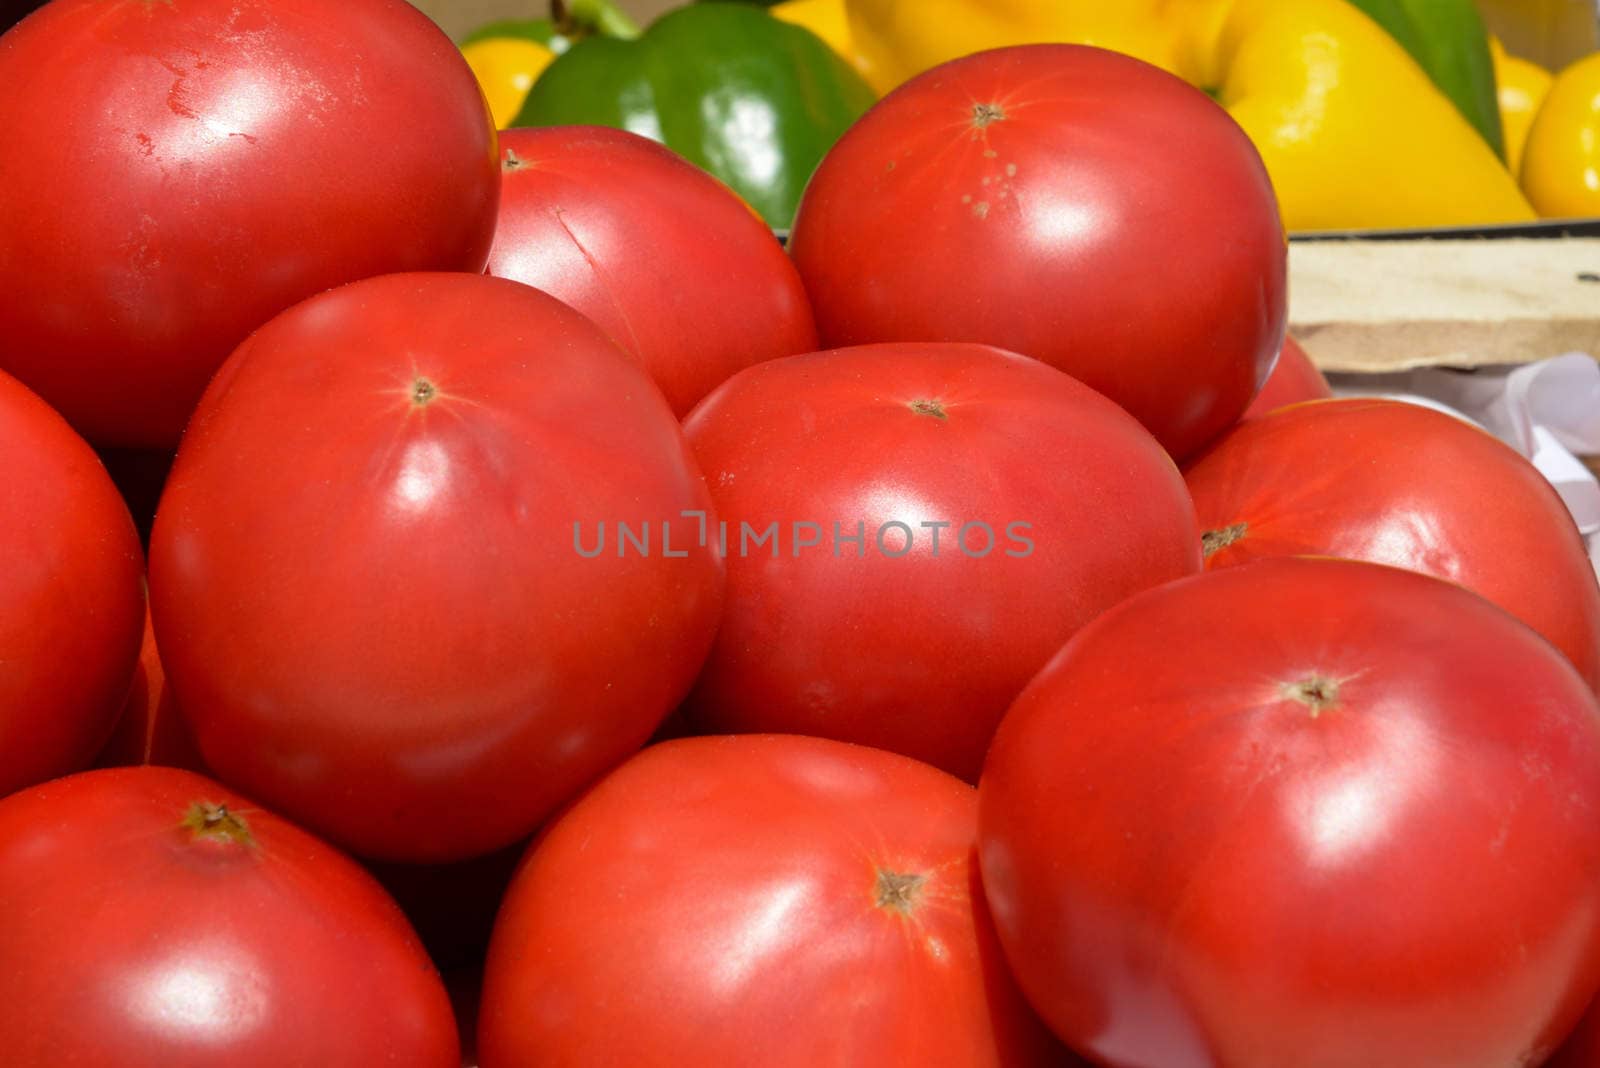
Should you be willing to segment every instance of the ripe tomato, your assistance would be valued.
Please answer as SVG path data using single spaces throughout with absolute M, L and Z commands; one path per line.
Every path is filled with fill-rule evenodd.
M 978 887 L 974 859 L 976 791 L 916 761 L 874 750 L 803 737 L 746 736 L 681 740 L 650 747 L 607 777 L 544 831 L 513 880 L 493 935 L 478 1029 L 482 1068 L 752 1064 L 770 1066 L 945 1064 L 969 1067 L 1067 1064 L 1006 975 Z
M 1293 338 L 1287 336 L 1277 362 L 1262 389 L 1245 413 L 1242 419 L 1253 419 L 1290 404 L 1311 400 L 1332 398 L 1333 394 L 1327 379 Z
M 894 750 L 975 781 L 991 734 L 1010 702 L 1075 629 L 1129 594 L 1200 570 L 1198 530 L 1179 472 L 1152 437 L 1121 409 L 1069 377 L 1041 363 L 984 346 L 901 343 L 786 358 L 749 368 L 713 393 L 684 423 L 726 529 L 730 593 L 716 644 L 687 707 L 693 723 L 716 731 L 814 734 Z M 774 524 L 772 540 L 761 546 L 752 539 Z
M 172 448 L 211 374 L 250 331 L 296 301 L 339 284 L 390 270 L 481 270 L 492 238 L 499 180 L 493 126 L 471 71 L 448 37 L 405 0 L 178 0 L 109 4 L 101 0 L 55 0 L 0 41 L 0 292 L 0 365 L 36 389 L 97 445 Z
M 500 134 L 503 180 L 499 223 L 487 271 L 545 290 L 590 317 L 653 375 L 680 417 L 713 388 L 744 367 L 765 359 L 813 351 L 818 346 L 815 325 L 798 273 L 767 226 L 723 184 L 655 142 L 627 131 L 596 127 L 510 129 Z
M 142 643 L 131 689 L 111 737 L 101 749 L 94 763 L 96 767 L 131 766 L 153 764 L 202 772 L 206 770 L 188 726 L 177 710 L 171 687 L 167 685 L 151 621 L 147 609 Z
M 301 1065 L 353 1068 L 392 1063 L 427 1068 L 457 1068 L 461 1064 L 454 1020 L 444 986 L 398 908 L 359 866 L 298 828 L 199 775 L 174 769 L 143 767 L 86 772 L 0 800 L 0 1062 L 12 1068 L 62 1065 L 265 1068 Z
M 979 53 L 928 71 L 889 95 L 851 129 L 824 159 L 799 205 L 790 247 L 813 302 L 823 343 L 829 347 L 883 341 L 962 341 L 992 344 L 1047 361 L 1102 392 L 1137 416 L 1175 457 L 1186 455 L 1236 422 L 1265 378 L 1285 332 L 1286 243 L 1269 178 L 1253 145 L 1223 109 L 1180 79 L 1130 57 L 1084 46 L 1040 44 Z
M 1401 570 L 1345 560 L 1273 560 L 1185 580 L 1130 600 L 1083 629 L 1018 700 L 999 730 L 980 787 L 981 872 L 1008 959 L 1029 999 L 1070 1045 L 1114 1068 L 1341 1068 L 1427 1065 L 1485 1068 L 1538 1064 L 1573 1024 L 1600 980 L 1600 706 L 1579 677 L 1540 637 L 1491 604 L 1451 584 Z
M 364 855 L 402 861 L 445 861 L 486 853 L 529 834 L 554 807 L 640 746 L 689 688 L 710 644 L 720 610 L 724 568 L 681 511 L 710 511 L 709 496 L 677 422 L 658 389 L 593 323 L 547 295 L 518 283 L 470 274 L 410 274 L 359 281 L 302 303 L 256 332 L 218 374 L 184 440 L 157 517 L 150 555 L 154 621 L 167 673 L 207 763 L 220 777 Z M 595 556 L 579 553 L 624 520 L 650 544 L 640 552 L 617 537 Z
M 87 766 L 110 734 L 128 694 L 138 658 L 144 606 L 143 555 L 129 511 L 94 452 L 50 407 L 12 378 L 0 372 L 0 455 L 6 468 L 0 483 L 0 796 Z
M 1299 405 L 1240 426 L 1186 471 L 1204 532 L 1208 569 L 1226 567 L 1267 556 L 1328 555 L 1402 567 L 1454 581 L 1490 599 L 1538 630 L 1570 658 L 1591 686 L 1600 686 L 1600 586 L 1574 521 L 1557 493 L 1529 461 L 1490 435 L 1449 415 L 1394 400 L 1343 399 Z

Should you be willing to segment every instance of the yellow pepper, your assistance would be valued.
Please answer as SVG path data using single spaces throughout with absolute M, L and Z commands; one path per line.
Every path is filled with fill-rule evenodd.
M 1575 62 L 1557 74 L 1531 126 L 1524 151 L 1521 174 L 1523 188 L 1541 215 L 1555 218 L 1600 217 L 1600 52 Z
M 1162 17 L 1168 0 L 844 0 L 854 44 L 878 74 L 877 87 L 881 93 L 936 65 L 972 52 L 1015 44 L 1057 42 L 1092 44 L 1131 54 L 1171 70 L 1175 62 L 1180 28 Z
M 880 95 L 894 86 L 884 86 L 869 60 L 856 46 L 845 9 L 845 0 L 786 0 L 769 8 L 769 13 L 773 16 L 808 29 L 824 40 L 836 53 L 850 61 Z
M 519 111 L 533 83 L 539 75 L 554 59 L 555 53 L 540 43 L 528 39 L 507 37 L 489 37 L 462 45 L 461 52 L 473 71 L 487 100 L 497 129 L 506 129 Z
M 1051 41 L 1094 44 L 1123 51 L 1162 66 L 1212 93 L 1252 137 L 1274 181 L 1286 227 L 1292 230 L 1478 225 L 1532 221 L 1536 216 L 1511 174 L 1411 56 L 1379 25 L 1345 0 L 980 0 L 845 0 L 856 44 L 882 72 L 900 79 L 981 48 Z
M 1254 141 L 1274 181 L 1286 225 L 1291 230 L 1456 226 L 1528 222 L 1537 218 L 1510 172 L 1404 49 L 1374 21 L 1343 0 L 1235 0 L 1227 10 L 1209 52 L 1198 46 L 1189 53 L 1189 77 L 1211 90 Z
M 1508 54 L 1497 37 L 1490 36 L 1489 43 L 1494 66 L 1499 104 L 1505 140 L 1507 168 L 1514 175 L 1520 174 L 1522 154 L 1529 129 L 1553 81 L 1553 76 L 1544 68 L 1528 60 Z

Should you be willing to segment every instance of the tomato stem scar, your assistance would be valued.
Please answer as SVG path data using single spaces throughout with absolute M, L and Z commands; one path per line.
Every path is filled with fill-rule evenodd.
M 1227 527 L 1204 532 L 1201 539 L 1203 556 L 1207 559 L 1215 553 L 1241 539 L 1247 532 L 1247 523 L 1241 522 Z
M 913 910 L 926 879 L 925 875 L 898 873 L 880 869 L 877 874 L 876 891 L 876 903 L 878 907 L 908 914 Z
M 1313 675 L 1297 682 L 1281 684 L 1280 691 L 1285 698 L 1299 702 L 1307 706 L 1314 718 L 1322 711 L 1337 704 L 1340 687 L 1340 680 L 1318 675 Z
M 253 837 L 244 818 L 229 811 L 225 804 L 201 801 L 191 804 L 182 825 L 189 829 L 196 838 L 203 837 L 226 839 L 244 845 L 253 844 Z
M 1006 117 L 1005 111 L 1000 105 L 992 103 L 982 103 L 973 105 L 972 122 L 976 128 L 983 128 L 994 122 L 1003 121 Z

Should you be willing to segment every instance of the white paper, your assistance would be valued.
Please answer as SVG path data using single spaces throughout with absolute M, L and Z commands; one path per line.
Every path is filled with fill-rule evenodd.
M 1461 417 L 1489 431 L 1530 459 L 1558 491 L 1588 543 L 1591 561 L 1600 575 L 1600 483 L 1578 457 L 1582 455 L 1600 455 L 1600 363 L 1585 353 L 1571 353 L 1512 368 L 1487 368 L 1468 373 L 1432 368 L 1387 375 L 1329 375 L 1336 396 L 1381 396 L 1420 404 Z

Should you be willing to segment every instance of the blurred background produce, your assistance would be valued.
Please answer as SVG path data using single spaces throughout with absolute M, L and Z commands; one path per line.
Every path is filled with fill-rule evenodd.
M 1042 41 L 1093 44 L 1133 54 L 1180 75 L 1220 101 L 1256 141 L 1277 187 L 1284 223 L 1292 231 L 1505 225 L 1600 214 L 1600 180 L 1583 130 L 1600 92 L 1600 73 L 1565 77 L 1525 172 L 1522 153 L 1554 75 L 1597 48 L 1595 6 L 1588 0 L 1146 0 L 1114 6 L 1068 0 L 789 0 L 776 4 L 675 3 L 671 0 L 578 0 L 554 5 L 554 22 L 528 23 L 544 6 L 511 0 L 418 3 L 465 47 L 502 127 L 598 121 L 655 137 L 730 184 L 772 227 L 787 229 L 804 175 L 871 96 L 840 67 L 851 67 L 879 95 L 925 69 L 983 48 Z M 818 57 L 808 34 L 778 32 L 751 17 L 761 9 L 818 35 L 843 62 L 834 67 Z M 552 60 L 587 35 L 602 38 L 559 65 Z M 651 24 L 674 11 L 658 31 Z
M 720 177 L 774 227 L 788 227 L 805 183 L 827 150 L 877 98 L 856 70 L 815 34 L 750 5 L 727 3 L 691 4 L 668 13 L 640 32 L 603 0 L 555 4 L 556 31 L 581 38 L 540 72 L 511 126 L 605 125 L 625 129 L 661 141 L 695 164 Z
M 1600 213 L 1600 52 L 1578 61 L 1557 74 L 1535 115 L 1527 137 L 1522 166 L 1522 183 L 1533 204 L 1544 214 L 1556 217 L 1594 216 Z
M 1380 24 L 1407 51 L 1480 134 L 1500 158 L 1505 159 L 1504 137 L 1490 39 L 1474 0 L 1353 0 L 1356 6 Z

